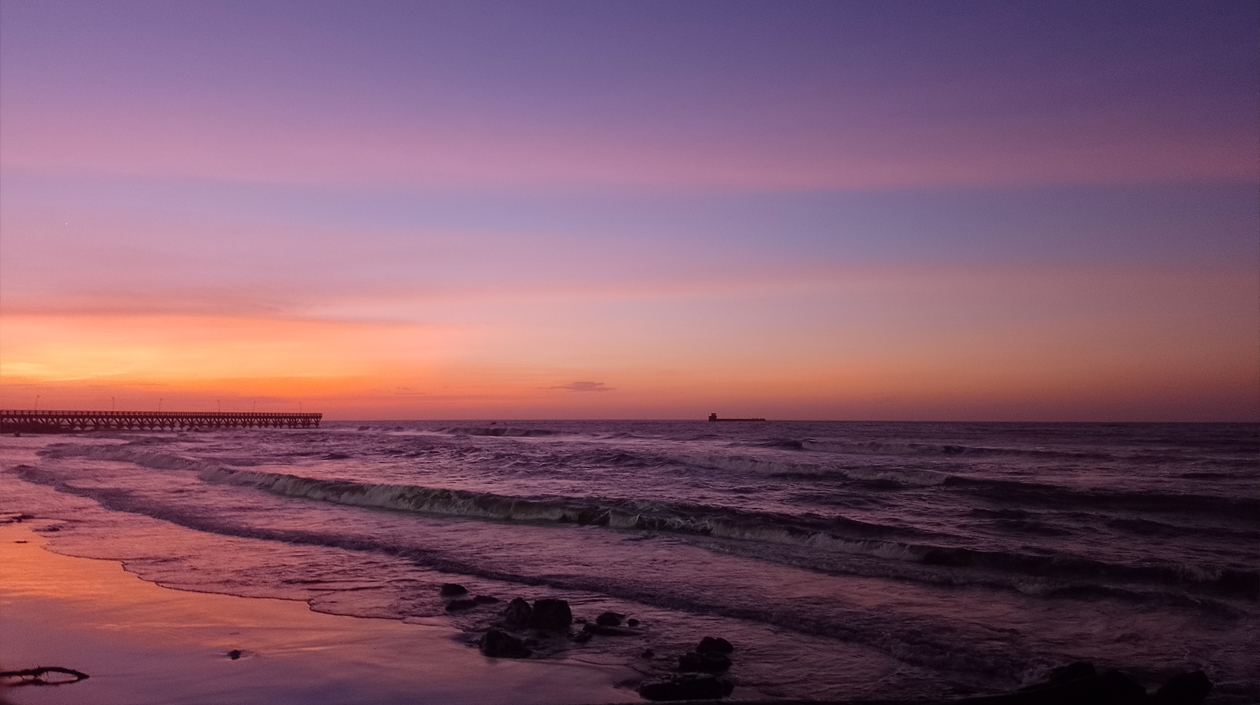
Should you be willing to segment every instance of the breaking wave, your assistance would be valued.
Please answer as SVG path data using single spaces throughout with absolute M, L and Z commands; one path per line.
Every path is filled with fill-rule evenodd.
M 42 450 L 38 454 L 44 457 L 55 459 L 77 458 L 102 461 L 125 462 L 152 469 L 167 470 L 189 470 L 196 471 L 215 466 L 207 461 L 193 459 L 146 447 L 146 444 L 137 443 L 98 445 L 88 445 L 66 443 L 52 445 Z
M 776 441 L 776 447 L 789 447 L 793 444 L 799 444 L 800 449 L 810 451 L 821 451 L 844 454 L 938 457 L 942 456 L 981 457 L 1022 457 L 1052 459 L 1080 459 L 1101 460 L 1112 459 L 1111 455 L 1104 453 L 1075 452 L 1040 449 L 1029 449 L 903 442 L 869 441 L 861 442 L 804 439 L 799 441 Z
M 840 517 L 828 518 L 741 511 L 717 507 L 636 500 L 557 498 L 524 498 L 461 490 L 308 478 L 289 474 L 238 470 L 216 466 L 203 469 L 198 475 L 207 482 L 255 487 L 279 495 L 356 506 L 488 520 L 605 526 L 614 529 L 662 532 L 774 544 L 791 544 L 834 553 L 858 554 L 949 569 L 981 570 L 997 575 L 1016 575 L 1145 584 L 1191 586 L 1252 600 L 1260 599 L 1260 570 L 1202 569 L 1179 565 L 1120 565 L 1063 553 L 1037 554 L 936 545 L 947 537 L 906 528 L 878 525 Z
M 675 461 L 696 467 L 737 472 L 761 473 L 775 479 L 800 479 L 816 481 L 834 480 L 867 482 L 872 481 L 890 481 L 905 485 L 928 486 L 944 484 L 951 476 L 945 473 L 921 468 L 902 468 L 843 466 L 815 463 L 802 463 L 737 456 L 720 455 L 678 457 Z
M 504 426 L 491 426 L 487 427 L 454 427 L 442 429 L 442 432 L 453 435 L 496 437 L 539 437 L 560 435 L 558 431 L 530 428 L 519 428 Z
M 1073 488 L 1054 485 L 1015 481 L 948 476 L 944 480 L 944 485 L 961 489 L 1007 506 L 1014 504 L 1040 506 L 1062 509 L 1079 509 L 1087 507 L 1105 507 L 1109 509 L 1149 513 L 1222 515 L 1252 523 L 1260 523 L 1260 502 L 1253 498 L 1238 496 L 1221 496 L 1151 492 L 1129 492 L 1097 488 Z

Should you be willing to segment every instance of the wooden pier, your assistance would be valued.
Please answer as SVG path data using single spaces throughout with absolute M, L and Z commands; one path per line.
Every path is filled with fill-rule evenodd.
M 0 410 L 0 433 L 64 433 L 102 431 L 183 431 L 263 428 L 319 428 L 323 413 L 268 413 L 190 412 L 94 411 L 26 410 Z

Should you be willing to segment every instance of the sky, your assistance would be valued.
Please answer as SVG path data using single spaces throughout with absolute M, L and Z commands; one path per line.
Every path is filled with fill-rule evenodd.
M 322 411 L 330 419 L 702 419 L 708 415 L 827 420 L 1260 421 L 1260 3 L 1238 0 L 1197 2 L 883 1 L 390 2 L 385 0 L 220 2 L 0 0 L 0 406 L 7 408 Z

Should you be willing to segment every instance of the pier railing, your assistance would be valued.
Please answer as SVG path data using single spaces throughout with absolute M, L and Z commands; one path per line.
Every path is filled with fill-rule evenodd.
M 27 410 L 0 410 L 0 432 L 60 433 L 100 431 L 177 431 L 264 428 L 319 428 L 323 413 L 186 412 Z

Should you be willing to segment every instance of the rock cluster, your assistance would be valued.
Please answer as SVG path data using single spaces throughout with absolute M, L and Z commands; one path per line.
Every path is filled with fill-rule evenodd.
M 532 651 L 522 640 L 497 629 L 492 628 L 482 637 L 479 643 L 480 652 L 489 657 L 500 658 L 527 658 L 532 655 Z
M 1212 688 L 1212 683 L 1201 669 L 1196 671 L 1178 674 L 1162 685 L 1151 699 L 1152 703 L 1160 705 L 1198 705 L 1202 703 Z
M 1148 695 L 1143 686 L 1121 672 L 1113 670 L 1098 674 L 1092 663 L 1079 662 L 1053 669 L 1045 682 L 1024 688 L 1012 694 L 956 700 L 952 705 L 1201 705 L 1213 686 L 1203 671 L 1178 674 L 1162 685 L 1154 695 Z
M 499 602 L 498 598 L 487 595 L 477 595 L 471 598 L 463 597 L 452 600 L 445 605 L 446 612 L 457 612 L 471 609 L 484 604 L 490 604 Z M 444 583 L 439 590 L 439 594 L 443 597 L 456 597 L 468 595 L 469 591 L 462 585 L 451 583 Z
M 573 619 L 570 607 L 567 601 L 558 599 L 538 599 L 533 605 L 526 624 L 527 628 L 555 631 L 565 631 L 571 626 Z
M 491 629 L 481 640 L 480 647 L 483 654 L 493 657 L 523 658 L 530 656 L 530 646 L 539 647 L 540 640 L 568 634 L 574 620 L 570 606 L 566 600 L 546 598 L 535 600 L 533 605 L 518 596 L 509 602 L 503 612 L 499 627 Z M 519 632 L 532 629 L 537 638 L 522 639 L 507 633 L 512 631 Z M 576 642 L 583 643 L 590 639 L 593 634 L 589 631 L 584 631 L 570 637 Z M 471 602 L 481 601 L 480 596 Z M 596 626 L 587 624 L 588 628 Z
M 729 654 L 734 651 L 734 647 L 730 642 L 723 638 L 716 638 L 705 636 L 694 650 L 698 653 L 710 653 Z
M 686 674 L 664 681 L 645 683 L 639 687 L 638 694 L 645 699 L 656 701 L 702 700 L 718 699 L 730 694 L 734 686 L 729 680 L 709 675 Z
M 614 626 L 606 626 L 597 624 L 585 624 L 582 631 L 590 635 L 607 636 L 638 636 L 640 632 L 625 628 Z
M 503 615 L 505 624 L 511 628 L 524 628 L 528 622 L 532 613 L 532 608 L 528 602 L 521 598 L 517 597 L 510 601 Z
M 703 653 L 691 652 L 680 656 L 679 661 L 679 671 L 686 672 L 721 673 L 729 670 L 732 664 L 731 660 L 723 654 L 715 652 L 707 652 Z
M 733 682 L 723 674 L 731 668 L 733 661 L 726 655 L 734 652 L 734 646 L 725 639 L 705 636 L 693 650 L 680 656 L 678 668 L 680 674 L 664 680 L 649 682 L 640 685 L 638 692 L 644 699 L 656 701 L 718 699 L 730 694 L 734 687 Z
M 626 615 L 609 611 L 601 614 L 596 618 L 596 625 L 601 626 L 616 627 L 621 625 Z

